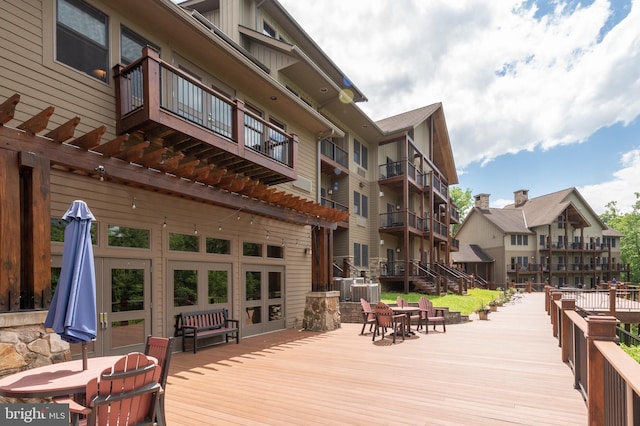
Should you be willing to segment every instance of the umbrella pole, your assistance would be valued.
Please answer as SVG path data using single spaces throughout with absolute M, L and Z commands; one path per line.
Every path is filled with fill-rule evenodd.
M 83 370 L 87 370 L 88 366 L 87 365 L 87 357 L 88 359 L 87 350 L 87 342 L 82 342 L 82 360 Z

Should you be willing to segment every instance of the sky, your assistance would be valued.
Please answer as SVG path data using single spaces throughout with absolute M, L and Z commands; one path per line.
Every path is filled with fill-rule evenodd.
M 528 189 L 530 199 L 575 186 L 597 214 L 605 211 L 607 203 L 614 200 L 622 213 L 630 212 L 640 187 L 640 0 L 278 0 L 282 5 L 324 52 L 369 99 L 358 106 L 373 119 L 377 120 L 442 101 L 461 190 L 470 189 L 472 194 L 490 194 L 490 207 L 500 208 L 512 202 L 514 190 Z

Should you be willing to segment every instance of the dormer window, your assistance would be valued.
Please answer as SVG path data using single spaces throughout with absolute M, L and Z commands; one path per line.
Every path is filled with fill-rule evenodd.
M 276 32 L 274 28 L 270 26 L 267 22 L 263 22 L 263 34 L 273 38 L 276 38 Z

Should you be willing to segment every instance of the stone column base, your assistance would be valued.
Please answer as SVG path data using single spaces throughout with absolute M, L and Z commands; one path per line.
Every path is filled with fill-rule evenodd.
M 306 298 L 303 322 L 303 329 L 311 331 L 329 331 L 337 329 L 341 327 L 341 319 L 339 297 L 341 292 L 337 291 L 330 291 L 326 292 L 313 292 L 307 293 Z

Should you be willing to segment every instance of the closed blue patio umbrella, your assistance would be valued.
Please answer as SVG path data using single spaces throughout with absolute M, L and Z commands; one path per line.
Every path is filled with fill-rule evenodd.
M 97 315 L 95 269 L 91 236 L 91 223 L 95 218 L 84 201 L 80 200 L 74 200 L 62 219 L 68 222 L 64 232 L 64 242 L 61 273 L 44 325 L 48 328 L 52 328 L 64 340 L 70 343 L 82 343 L 83 370 L 87 365 L 87 342 L 95 339 L 97 330 Z

